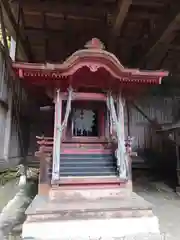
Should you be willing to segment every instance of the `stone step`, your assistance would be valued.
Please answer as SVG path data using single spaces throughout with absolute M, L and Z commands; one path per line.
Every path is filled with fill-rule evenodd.
M 121 199 L 126 197 L 131 196 L 131 192 L 127 189 L 118 187 L 114 188 L 111 186 L 110 186 L 107 188 L 104 187 L 104 184 L 102 187 L 98 186 L 97 188 L 94 188 L 94 186 L 90 188 L 84 188 L 78 187 L 80 188 L 69 188 L 55 187 L 50 190 L 49 195 L 50 200 L 58 199 L 61 201 L 68 201 L 73 199 L 73 201 L 78 200 L 85 200 L 112 199 L 117 199 L 121 198 Z
M 154 216 L 148 217 L 130 217 L 132 218 L 125 217 L 121 218 L 95 219 L 78 219 L 70 221 L 62 220 L 54 220 L 49 218 L 47 222 L 46 216 L 43 221 L 43 219 L 33 219 L 32 216 L 28 216 L 23 229 L 23 239 L 28 238 L 30 235 L 32 239 L 39 239 L 48 240 L 55 239 L 53 240 L 72 239 L 70 240 L 82 239 L 86 240 L 91 239 L 103 239 L 101 240 L 110 239 L 115 239 L 132 240 L 136 239 L 141 240 L 161 240 L 162 236 L 160 235 L 158 219 Z
M 52 199 L 48 197 L 36 196 L 36 197 L 30 207 L 28 208 L 27 213 L 29 215 L 40 215 L 44 214 L 57 215 L 58 217 L 69 216 L 70 218 L 74 218 L 78 216 L 80 217 L 84 216 L 89 217 L 87 216 L 101 217 L 101 215 L 106 216 L 116 217 L 130 216 L 139 216 L 140 214 L 151 215 L 152 213 L 152 205 L 147 202 L 136 194 L 132 193 L 131 195 L 127 196 L 124 195 L 114 196 L 107 198 L 101 198 L 97 197 L 91 198 L 85 197 L 83 198 L 78 196 L 74 198 L 69 195 L 68 197 L 63 197 L 56 199 Z
M 159 228 L 158 219 L 153 214 L 152 209 L 152 205 L 147 202 L 137 194 L 133 193 L 128 196 L 123 195 L 119 196 L 117 190 L 109 189 L 109 193 L 101 189 L 102 197 L 108 196 L 112 192 L 112 198 L 110 199 L 99 198 L 100 194 L 97 189 L 92 197 L 90 194 L 94 192 L 92 188 L 88 196 L 87 190 L 83 198 L 78 196 L 74 198 L 76 194 L 83 191 L 78 189 L 71 191 L 64 190 L 65 197 L 62 196 L 58 199 L 52 200 L 48 197 L 36 196 L 32 203 L 26 211 L 27 217 L 23 230 L 23 237 L 28 236 L 32 236 L 36 239 L 48 239 L 46 240 L 55 239 L 88 239 L 92 237 L 94 239 L 109 239 L 113 238 L 124 239 L 148 239 L 159 240 L 160 238 L 148 238 L 144 238 L 144 236 L 152 236 L 152 234 L 159 235 Z M 140 234 L 143 234 L 143 238 L 141 238 Z M 66 197 L 68 194 L 69 200 Z M 126 236 L 131 238 L 125 238 Z

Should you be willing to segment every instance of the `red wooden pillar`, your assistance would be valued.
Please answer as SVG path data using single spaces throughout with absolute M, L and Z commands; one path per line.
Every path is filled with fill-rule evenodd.
M 104 137 L 105 135 L 105 112 L 104 108 L 100 108 L 99 110 L 99 114 L 98 123 L 100 129 L 99 133 L 99 137 Z

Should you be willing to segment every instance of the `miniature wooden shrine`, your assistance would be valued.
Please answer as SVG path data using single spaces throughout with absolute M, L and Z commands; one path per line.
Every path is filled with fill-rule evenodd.
M 95 185 L 128 187 L 131 191 L 131 163 L 130 159 L 131 151 L 131 137 L 125 133 L 124 120 L 124 108 L 127 98 L 139 93 L 149 85 L 160 84 L 163 77 L 168 75 L 168 72 L 156 71 L 140 71 L 136 69 L 132 69 L 124 68 L 116 57 L 112 54 L 104 49 L 104 45 L 97 39 L 93 39 L 85 45 L 85 49 L 80 50 L 74 53 L 63 64 L 14 63 L 13 66 L 19 77 L 28 85 L 32 88 L 41 88 L 54 102 L 54 134 L 52 131 L 51 136 L 37 137 L 37 142 L 39 146 L 39 150 L 36 154 L 40 161 L 39 194 L 47 194 L 53 185 L 64 186 L 84 186 Z

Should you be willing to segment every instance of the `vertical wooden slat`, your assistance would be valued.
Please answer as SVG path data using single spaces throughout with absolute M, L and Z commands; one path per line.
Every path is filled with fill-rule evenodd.
M 6 33 L 4 22 L 4 18 L 2 10 L 2 2 L 0 2 L 0 20 L 2 29 L 2 33 L 4 45 L 4 55 L 6 71 L 6 83 L 9 89 L 10 88 L 13 92 L 13 93 L 15 92 L 15 88 L 17 83 L 17 81 L 19 82 L 19 79 L 17 79 L 16 78 L 16 76 L 12 68 L 11 62 L 9 56 L 9 52 Z M 17 110 L 17 108 L 16 101 L 17 97 L 16 93 L 14 94 L 15 98 L 14 100 L 13 98 L 14 104 L 13 103 L 14 110 L 13 114 L 14 113 L 16 117 L 18 137 L 19 137 L 18 139 L 23 157 L 25 157 L 24 145 L 23 142 L 21 129 L 20 125 L 19 114 Z M 12 74 L 13 76 L 15 79 L 13 79 L 12 78 Z M 17 80 L 16 82 L 15 80 L 16 79 Z
M 4 144 L 5 132 L 6 116 L 6 111 L 0 104 L 0 159 L 4 158 L 3 157 L 4 151 L 5 142 Z
M 42 153 L 41 157 L 39 157 L 40 162 L 40 166 L 39 181 L 39 185 L 38 194 L 43 195 L 47 195 L 48 191 L 50 188 L 50 181 L 49 170 L 51 157 L 50 154 L 46 153 Z
M 10 88 L 8 92 L 9 93 L 8 100 L 8 110 L 6 116 L 5 136 L 4 143 L 5 143 L 4 148 L 4 158 L 7 160 L 9 157 L 10 143 L 9 145 L 11 138 L 11 134 L 12 118 L 12 100 L 13 102 L 12 96 L 12 92 Z
M 4 97 L 3 98 L 4 93 L 3 95 L 4 89 L 4 76 L 5 78 L 4 74 L 5 76 L 4 71 L 4 65 L 5 63 L 2 51 L 0 53 L 0 97 L 3 101 Z
M 110 119 L 109 112 L 107 107 L 106 105 L 105 112 L 105 136 L 108 140 L 110 137 Z
M 104 137 L 105 135 L 105 113 L 104 115 L 105 110 L 103 106 L 101 109 L 100 108 L 98 123 L 99 121 L 98 125 L 100 126 L 100 130 L 99 135 L 100 137 Z
M 128 136 L 131 136 L 130 127 L 130 110 L 128 101 L 126 101 L 126 106 L 127 120 L 127 132 Z
M 180 145 L 176 144 L 176 170 L 177 174 L 178 186 L 180 186 L 180 159 L 179 146 Z M 175 139 L 174 139 L 177 143 L 178 137 L 178 133 L 176 130 L 174 136 Z

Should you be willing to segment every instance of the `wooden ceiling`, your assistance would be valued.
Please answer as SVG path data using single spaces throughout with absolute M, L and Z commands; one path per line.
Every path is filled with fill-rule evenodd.
M 19 39 L 18 43 L 28 55 L 30 61 L 37 62 L 62 62 L 75 51 L 84 47 L 85 43 L 93 37 L 99 38 L 105 45 L 107 50 L 113 52 L 118 57 L 122 64 L 128 67 L 135 67 L 147 69 L 166 69 L 173 72 L 180 72 L 180 65 L 179 61 L 180 53 L 180 0 L 83 0 L 12 0 L 8 2 L 7 0 L 2 0 L 7 15 L 13 23 L 14 29 Z M 18 22 L 21 24 L 18 30 Z

